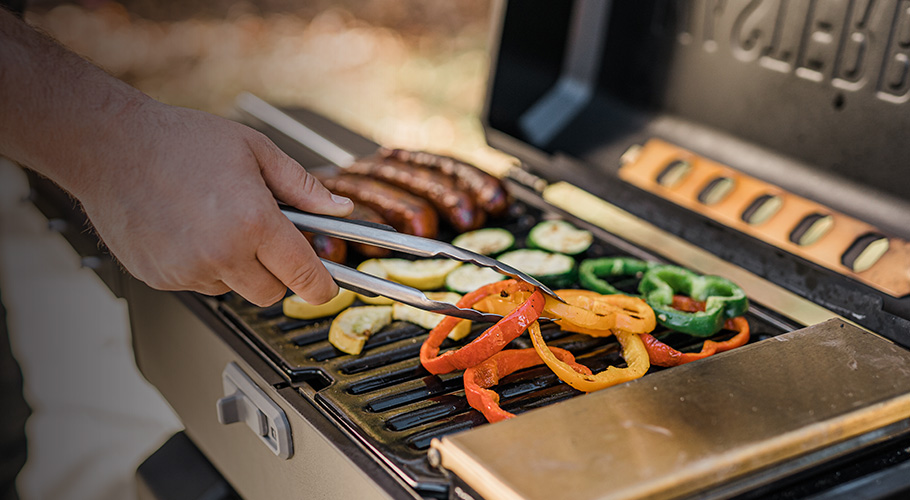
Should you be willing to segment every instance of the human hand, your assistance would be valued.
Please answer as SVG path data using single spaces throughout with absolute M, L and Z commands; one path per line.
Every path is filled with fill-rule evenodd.
M 346 198 L 335 196 L 263 135 L 243 125 L 198 111 L 168 106 L 149 100 L 129 110 L 117 134 L 130 139 L 98 147 L 105 150 L 95 160 L 106 167 L 93 169 L 70 190 L 83 202 L 87 215 L 112 253 L 133 275 L 154 288 L 165 290 L 190 290 L 212 295 L 234 290 L 249 301 L 264 307 L 283 298 L 288 288 L 312 304 L 325 302 L 335 295 L 338 288 L 302 234 L 279 211 L 275 198 L 303 211 L 336 216 L 348 216 L 354 205 Z

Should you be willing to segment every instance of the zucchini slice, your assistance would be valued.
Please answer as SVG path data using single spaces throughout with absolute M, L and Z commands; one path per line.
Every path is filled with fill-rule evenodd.
M 454 292 L 465 294 L 473 291 L 485 285 L 499 281 L 507 277 L 489 268 L 481 267 L 470 264 L 463 264 L 447 275 L 445 282 L 446 288 Z
M 533 249 L 524 249 L 508 252 L 498 257 L 499 261 L 526 273 L 534 277 L 550 288 L 565 288 L 575 283 L 577 273 L 574 259 L 566 255 Z
M 452 242 L 452 245 L 484 255 L 493 255 L 501 253 L 509 249 L 514 246 L 515 238 L 509 231 L 501 228 L 487 228 L 466 232 L 456 237 Z
M 429 259 L 412 261 L 403 259 L 378 259 L 388 274 L 388 278 L 399 283 L 422 290 L 431 290 L 443 288 L 446 276 L 462 263 L 447 259 Z
M 445 316 L 440 314 L 418 309 L 412 306 L 396 302 L 393 306 L 392 317 L 394 320 L 410 322 L 428 330 L 437 326 Z M 458 323 L 456 327 L 448 334 L 448 338 L 456 341 L 466 336 L 471 331 L 471 321 L 466 320 Z M 425 295 L 432 300 L 440 301 L 455 304 L 461 297 L 461 295 L 453 292 L 429 292 Z
M 356 269 L 362 272 L 385 279 L 389 279 L 388 273 L 378 259 L 368 259 L 360 264 Z M 370 297 L 360 294 L 356 294 L 357 298 L 365 304 L 376 305 L 389 305 L 393 304 L 393 300 L 383 296 Z
M 338 294 L 333 298 L 323 304 L 315 305 L 309 303 L 295 294 L 285 298 L 282 303 L 283 315 L 293 318 L 307 320 L 333 316 L 352 304 L 355 298 L 355 294 L 348 290 L 340 288 Z
M 350 308 L 338 315 L 331 323 L 328 340 L 334 346 L 345 353 L 355 355 L 361 352 L 365 343 L 371 335 L 391 323 L 393 306 L 364 306 Z
M 570 255 L 576 255 L 582 253 L 590 247 L 593 241 L 593 236 L 591 232 L 579 229 L 566 221 L 556 220 L 549 220 L 540 223 L 533 227 L 529 233 L 527 240 L 529 247 Z

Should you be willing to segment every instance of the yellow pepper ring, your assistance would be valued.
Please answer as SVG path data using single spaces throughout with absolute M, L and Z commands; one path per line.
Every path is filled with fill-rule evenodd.
M 549 298 L 543 316 L 554 318 L 559 326 L 564 330 L 600 337 L 611 336 L 616 328 L 632 333 L 649 333 L 656 327 L 656 319 L 652 309 L 640 298 L 623 295 L 602 295 L 595 292 L 585 290 L 565 289 L 556 292 L 569 303 L 564 304 Z M 527 297 L 521 291 L 508 296 L 490 295 L 473 306 L 480 311 L 505 315 L 512 311 L 516 305 L 523 302 Z
M 618 329 L 633 333 L 649 333 L 656 327 L 656 318 L 652 308 L 643 300 L 637 297 L 622 295 L 604 295 L 589 297 L 581 295 L 565 299 L 572 305 L 590 310 L 596 314 L 604 316 L 612 315 L 614 319 L 613 329 Z
M 633 333 L 646 333 L 652 331 L 656 325 L 656 319 L 652 309 L 640 298 L 619 295 L 607 296 L 569 293 L 564 295 L 557 291 L 569 304 L 561 303 L 548 297 L 542 317 L 560 318 L 559 324 L 569 330 L 600 336 L 610 335 L 607 330 L 619 329 Z
M 543 339 L 538 322 L 530 323 L 528 330 L 536 351 L 551 370 L 563 381 L 575 389 L 585 392 L 592 392 L 642 377 L 648 370 L 650 366 L 648 353 L 643 342 L 638 335 L 620 330 L 614 331 L 622 347 L 622 353 L 627 365 L 626 369 L 611 366 L 596 375 L 587 375 L 576 372 L 571 366 L 556 358 Z
M 494 314 L 506 315 L 516 308 L 520 304 L 525 302 L 531 293 L 520 291 L 516 291 L 504 297 L 500 294 L 496 294 L 490 295 L 479 301 L 473 306 L 476 310 Z

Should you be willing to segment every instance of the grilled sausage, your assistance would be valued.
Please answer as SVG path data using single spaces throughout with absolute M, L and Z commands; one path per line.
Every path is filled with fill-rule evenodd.
M 324 235 L 307 232 L 302 232 L 319 257 L 337 263 L 344 263 L 347 255 L 347 246 L 345 241 L 340 239 Z
M 388 225 L 388 222 L 373 210 L 359 203 L 355 202 L 353 212 L 346 218 L 350 219 Z M 376 246 L 353 242 L 349 242 L 350 246 L 364 256 L 372 258 L 379 258 L 388 256 L 391 252 L 390 250 Z
M 348 172 L 369 176 L 384 181 L 429 201 L 443 218 L 449 222 L 459 233 L 481 227 L 485 220 L 485 213 L 477 207 L 473 197 L 469 192 L 459 187 L 455 179 L 436 169 L 390 159 L 376 161 L 364 158 L 347 168 Z
M 317 176 L 324 186 L 334 193 L 348 197 L 374 210 L 399 232 L 435 239 L 438 229 L 438 217 L 432 206 L 426 201 L 390 184 L 364 176 L 352 174 L 342 174 L 330 177 Z
M 457 160 L 453 158 L 424 152 L 417 152 L 399 149 L 393 149 L 381 148 L 378 154 L 382 157 L 436 169 L 451 177 L 455 178 L 459 186 L 472 194 L 478 205 L 490 215 L 497 216 L 504 214 L 509 207 L 509 200 L 506 192 L 500 180 L 472 165 Z

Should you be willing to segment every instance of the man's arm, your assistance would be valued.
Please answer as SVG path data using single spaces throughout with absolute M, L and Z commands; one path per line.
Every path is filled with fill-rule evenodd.
M 112 252 L 131 273 L 155 288 L 172 290 L 181 289 L 217 294 L 233 289 L 252 302 L 265 306 L 282 298 L 286 285 L 311 303 L 323 302 L 335 295 L 337 287 L 304 238 L 279 211 L 275 198 L 308 212 L 345 216 L 353 209 L 350 200 L 332 195 L 315 179 L 264 136 L 244 126 L 202 112 L 164 105 L 113 77 L 35 31 L 0 8 L 0 153 L 49 177 L 80 200 L 94 226 Z

